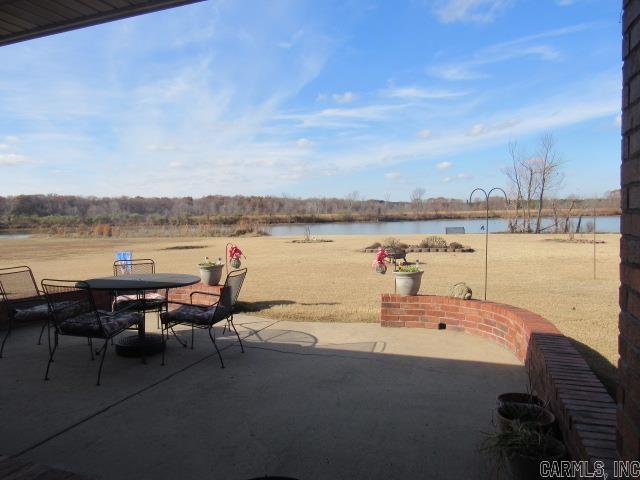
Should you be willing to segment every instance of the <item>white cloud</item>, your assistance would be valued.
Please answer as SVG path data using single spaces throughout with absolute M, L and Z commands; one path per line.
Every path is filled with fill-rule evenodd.
M 417 137 L 424 139 L 431 137 L 432 133 L 431 130 L 427 129 L 422 129 L 417 132 Z
M 473 125 L 469 131 L 469 135 L 475 136 L 480 135 L 485 132 L 486 128 L 484 124 L 482 123 L 478 123 L 474 125 Z
M 448 183 L 452 181 L 451 177 L 447 176 L 446 178 L 445 176 L 442 180 L 444 183 Z
M 621 115 L 617 115 L 614 120 L 614 125 L 618 127 L 621 127 L 622 125 L 622 117 Z
M 460 97 L 468 94 L 470 92 L 462 91 L 458 91 L 442 89 L 429 89 L 412 86 L 406 86 L 404 87 L 390 87 L 387 92 L 388 95 L 393 98 L 414 99 L 443 99 Z
M 296 46 L 303 35 L 304 34 L 304 30 L 299 30 L 293 34 L 289 39 L 285 41 L 281 41 L 276 44 L 278 47 L 287 50 L 289 50 Z
M 443 161 L 436 164 L 436 168 L 440 170 L 444 170 L 449 169 L 453 165 L 451 162 L 447 161 Z
M 464 22 L 486 23 L 492 21 L 514 3 L 512 0 L 438 0 L 434 2 L 434 12 L 437 18 L 443 23 Z
M 164 151 L 172 151 L 176 150 L 176 146 L 173 144 L 169 143 L 167 144 L 149 144 L 145 145 L 145 149 L 149 151 L 157 152 Z
M 388 172 L 384 174 L 385 181 L 386 180 L 397 180 L 401 178 L 402 176 L 402 174 L 398 172 Z
M 0 166 L 5 165 L 16 165 L 23 164 L 28 162 L 28 158 L 23 155 L 12 153 L 5 154 L 0 154 Z
M 7 144 L 0 144 L 0 150 L 8 149 L 9 147 L 9 145 Z
M 343 104 L 350 103 L 356 99 L 356 95 L 352 92 L 350 91 L 346 91 L 348 92 L 341 93 L 337 93 L 332 95 L 332 98 L 335 102 Z
M 306 138 L 301 138 L 296 141 L 297 146 L 303 148 L 308 148 L 312 146 L 313 144 L 314 143 L 310 140 Z
M 527 57 L 533 57 L 543 61 L 558 61 L 561 57 L 560 52 L 553 47 L 539 42 L 542 40 L 576 33 L 590 29 L 593 25 L 584 23 L 546 31 L 521 37 L 513 40 L 494 44 L 479 50 L 469 57 L 460 60 L 434 64 L 426 69 L 429 74 L 442 79 L 456 81 L 477 79 L 490 77 L 487 73 L 481 70 L 479 67 Z
M 185 164 L 183 161 L 177 160 L 169 163 L 169 167 L 172 168 L 181 168 L 185 166 Z

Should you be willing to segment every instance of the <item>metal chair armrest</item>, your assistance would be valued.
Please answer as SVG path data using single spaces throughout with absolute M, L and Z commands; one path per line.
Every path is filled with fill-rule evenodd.
M 196 294 L 204 295 L 209 296 L 216 297 L 220 298 L 220 294 L 213 293 L 209 292 L 199 291 L 194 291 L 190 293 L 190 301 L 192 305 L 193 303 L 193 296 Z M 211 304 L 211 307 L 219 302 L 219 300 Z

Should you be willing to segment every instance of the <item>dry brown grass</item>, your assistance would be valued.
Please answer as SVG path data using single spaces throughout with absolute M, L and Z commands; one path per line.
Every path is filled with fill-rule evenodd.
M 599 235 L 606 243 L 597 245 L 597 279 L 593 280 L 592 245 L 544 241 L 548 236 L 495 234 L 490 236 L 488 299 L 520 306 L 540 314 L 555 323 L 563 333 L 575 340 L 593 367 L 610 388 L 613 384 L 617 359 L 617 342 L 619 235 Z M 371 268 L 372 254 L 361 253 L 356 250 L 381 239 L 368 236 L 335 236 L 332 243 L 291 243 L 292 238 L 274 237 L 231 239 L 246 252 L 249 272 L 241 299 L 260 311 L 260 315 L 291 320 L 353 322 L 360 321 L 377 322 L 380 293 L 393 291 L 393 275 L 376 275 Z M 26 240 L 0 240 L 0 266 L 26 264 L 32 267 L 37 277 L 82 279 L 110 274 L 115 250 L 132 249 L 136 258 L 154 257 L 160 271 L 197 273 L 196 264 L 206 255 L 213 258 L 224 255 L 225 238 L 131 239 L 85 239 L 31 238 Z M 450 236 L 447 241 L 458 241 L 475 249 L 475 253 L 431 253 L 409 254 L 409 259 L 419 258 L 426 268 L 421 293 L 446 294 L 449 285 L 462 281 L 470 284 L 476 298 L 481 298 L 483 290 L 484 235 Z M 170 246 L 207 245 L 205 249 L 164 250 Z M 410 235 L 397 237 L 407 243 L 419 243 L 421 236 Z

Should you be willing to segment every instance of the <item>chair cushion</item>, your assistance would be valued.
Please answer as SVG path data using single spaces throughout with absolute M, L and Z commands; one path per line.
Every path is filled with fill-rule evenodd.
M 161 313 L 161 321 L 165 324 L 175 324 L 180 323 L 187 324 L 206 325 L 210 324 L 216 311 L 216 307 L 204 307 L 193 305 L 182 305 L 178 308 L 168 312 Z
M 65 334 L 83 336 L 104 337 L 108 337 L 120 331 L 137 324 L 143 319 L 140 313 L 131 311 L 111 313 L 105 311 L 99 310 L 100 323 L 98 323 L 95 313 L 91 312 L 83 314 L 67 319 L 59 324 L 60 331 Z
M 144 308 L 156 308 L 163 304 L 167 302 L 167 298 L 158 293 L 154 292 L 147 292 L 145 295 L 143 302 L 144 302 Z M 121 305 L 119 306 L 125 305 L 128 303 L 140 301 L 139 300 L 136 294 L 123 294 L 115 297 L 114 302 L 114 306 Z
M 47 302 L 27 307 L 17 308 L 13 308 L 13 319 L 21 321 L 42 321 L 46 320 L 49 316 L 49 308 Z

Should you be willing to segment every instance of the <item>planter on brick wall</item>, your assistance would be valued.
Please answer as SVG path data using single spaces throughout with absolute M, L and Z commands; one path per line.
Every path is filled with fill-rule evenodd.
M 424 272 L 422 271 L 414 272 L 394 271 L 395 279 L 396 293 L 400 295 L 416 295 L 420 289 L 422 276 Z

